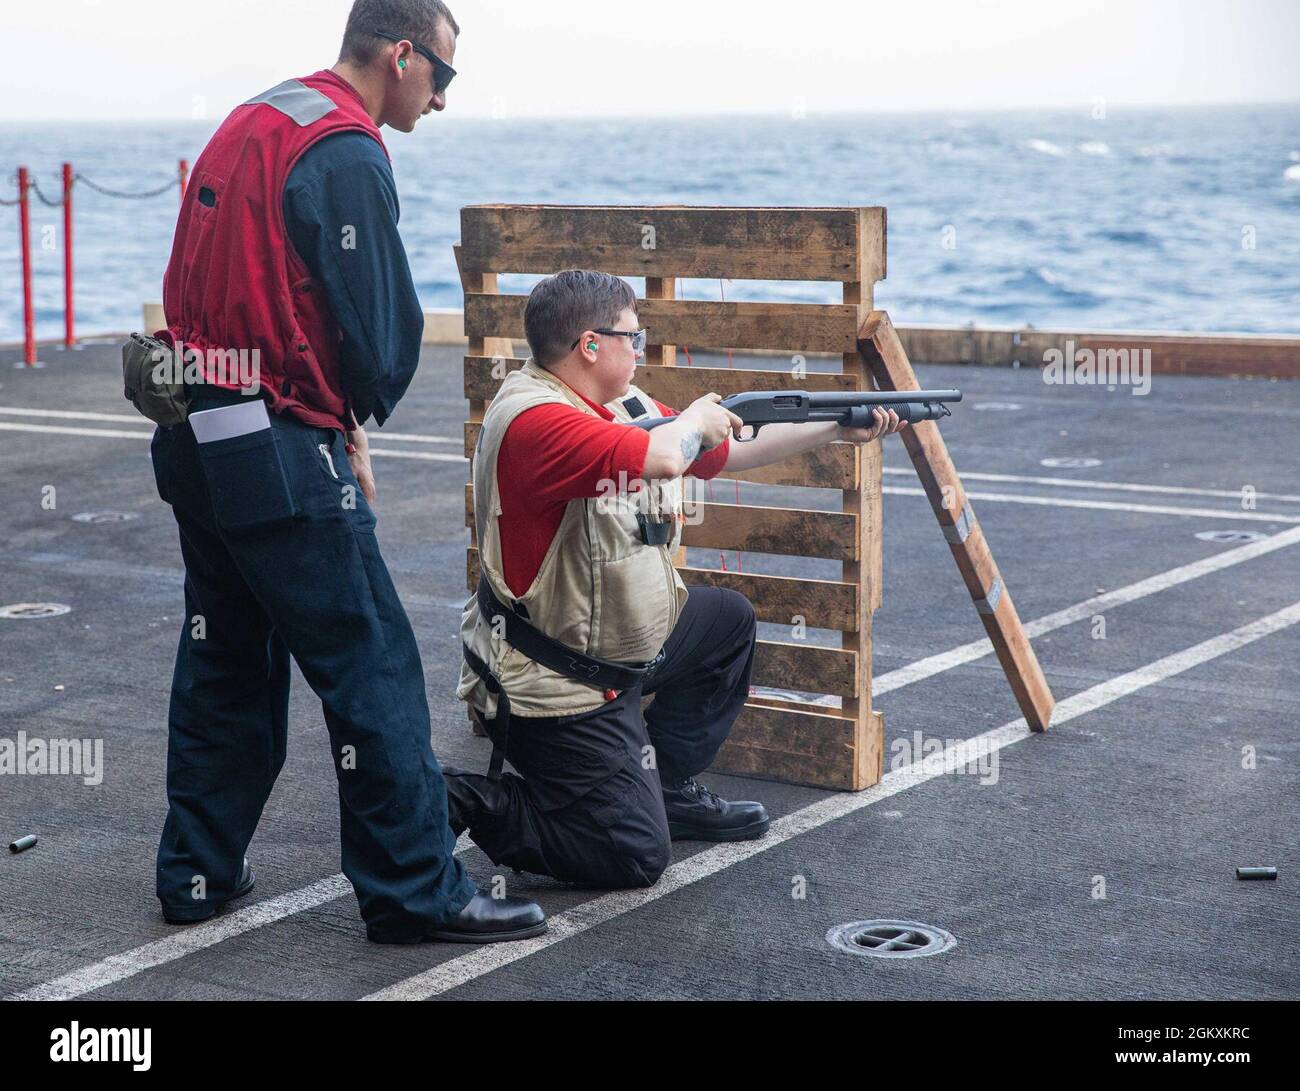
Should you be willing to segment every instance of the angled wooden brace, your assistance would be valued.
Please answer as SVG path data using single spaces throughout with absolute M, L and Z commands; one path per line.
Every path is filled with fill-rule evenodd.
M 972 510 L 936 422 L 927 421 L 915 423 L 899 433 L 908 452 L 1020 708 L 1032 731 L 1046 731 L 1055 703 L 1036 656 L 1023 629 L 1011 597 Z M 858 333 L 858 348 L 880 390 L 897 391 L 921 389 L 902 344 L 886 312 L 871 311 Z

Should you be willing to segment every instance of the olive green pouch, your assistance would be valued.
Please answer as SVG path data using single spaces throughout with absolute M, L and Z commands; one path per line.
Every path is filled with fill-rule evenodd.
M 158 425 L 169 427 L 185 422 L 188 414 L 188 398 L 179 364 L 171 347 L 157 338 L 133 333 L 122 349 L 124 395 L 141 414 Z

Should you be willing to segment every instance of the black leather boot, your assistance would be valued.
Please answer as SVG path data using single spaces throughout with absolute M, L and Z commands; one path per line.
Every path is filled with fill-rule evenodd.
M 508 794 L 498 781 L 451 766 L 443 766 L 443 774 L 446 784 L 448 800 L 449 826 L 458 837 L 467 829 L 471 829 L 483 815 L 503 812 L 509 805 Z
M 220 906 L 245 896 L 255 887 L 255 875 L 248 860 L 244 857 L 239 881 L 235 890 L 227 899 L 205 905 L 199 911 L 179 914 L 171 913 L 164 907 L 163 912 L 164 920 L 170 924 L 182 925 L 197 923 L 211 918 L 216 914 Z
M 526 899 L 509 896 L 497 899 L 478 891 L 465 908 L 451 921 L 431 931 L 426 938 L 430 940 L 466 943 L 490 943 L 524 939 L 547 932 L 546 916 L 540 906 Z
M 483 944 L 524 939 L 547 932 L 546 916 L 540 906 L 530 900 L 510 896 L 496 899 L 479 889 L 456 917 L 421 934 L 411 935 L 389 935 L 368 927 L 367 934 L 370 941 L 387 944 L 412 944 L 421 942 L 436 941 Z
M 753 801 L 725 801 L 690 777 L 676 785 L 663 785 L 663 797 L 672 840 L 739 841 L 762 837 L 771 823 L 763 804 Z

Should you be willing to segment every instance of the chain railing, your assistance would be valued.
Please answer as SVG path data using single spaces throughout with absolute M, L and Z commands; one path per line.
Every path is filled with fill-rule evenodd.
M 183 201 L 188 182 L 189 164 L 183 159 L 178 162 L 177 176 L 156 187 L 139 191 L 124 191 L 107 186 L 73 170 L 71 164 L 63 164 L 61 181 L 62 195 L 56 199 L 49 196 L 41 188 L 36 178 L 23 166 L 16 171 L 17 197 L 13 199 L 0 198 L 0 207 L 18 207 L 22 277 L 24 342 L 24 364 L 36 366 L 32 287 L 32 271 L 30 237 L 30 194 L 34 195 L 44 206 L 63 210 L 64 241 L 64 303 L 65 321 L 64 344 L 69 347 L 75 344 L 73 295 L 72 229 L 72 198 L 75 185 L 80 184 L 97 193 L 110 198 L 129 200 L 145 200 L 160 196 L 177 188 Z

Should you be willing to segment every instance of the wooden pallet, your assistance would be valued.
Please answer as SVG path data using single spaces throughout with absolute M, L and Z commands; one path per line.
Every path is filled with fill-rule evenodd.
M 680 408 L 711 390 L 725 394 L 752 389 L 870 390 L 912 374 L 896 338 L 886 346 L 894 368 L 879 366 L 873 331 L 892 328 L 873 306 L 873 285 L 886 274 L 886 221 L 884 208 L 766 208 L 608 207 L 488 205 L 463 208 L 457 257 L 465 294 L 465 394 L 470 406 L 464 448 L 471 457 L 486 406 L 507 372 L 522 365 L 510 342 L 523 339 L 524 296 L 499 293 L 500 273 L 547 274 L 570 267 L 646 278 L 645 297 L 638 302 L 639 319 L 652 338 L 637 384 L 661 402 Z M 839 634 L 833 644 L 797 639 L 757 642 L 752 684 L 838 698 L 838 708 L 822 702 L 751 696 L 713 768 L 723 771 L 836 789 L 862 789 L 879 781 L 883 771 L 883 723 L 871 700 L 871 619 L 881 600 L 881 446 L 835 443 L 778 464 L 728 476 L 755 483 L 838 491 L 838 510 L 708 503 L 702 520 L 686 525 L 678 561 L 685 583 L 730 587 L 748 596 L 760 620 L 790 627 L 793 634 L 820 629 Z M 722 302 L 676 299 L 678 278 L 822 281 L 840 285 L 841 302 L 833 304 Z M 783 350 L 795 361 L 800 353 L 834 352 L 843 362 L 839 373 L 680 367 L 677 345 L 724 344 L 738 350 Z M 838 560 L 839 580 L 792 578 L 691 566 L 684 547 Z M 1004 590 L 995 628 L 1013 654 L 1002 661 L 1032 699 L 1035 726 L 1045 726 L 1051 699 Z M 466 575 L 472 589 L 478 576 L 471 486 L 466 494 L 466 522 L 472 532 Z M 965 539 L 981 550 L 974 574 L 982 579 L 992 562 L 981 535 Z M 952 463 L 940 467 L 945 482 Z

